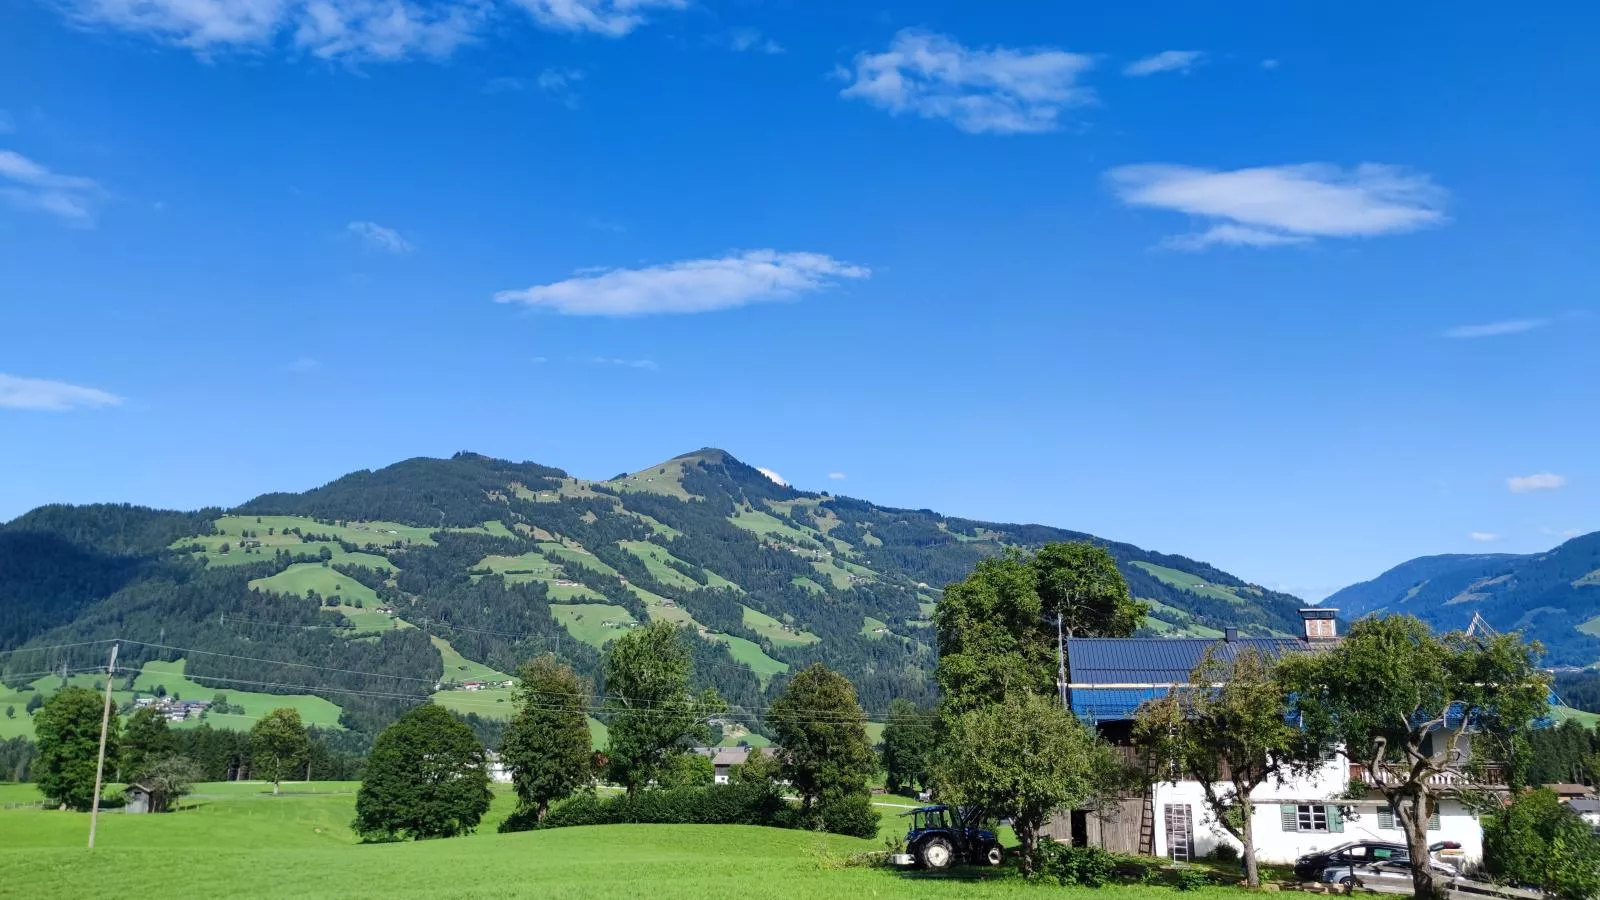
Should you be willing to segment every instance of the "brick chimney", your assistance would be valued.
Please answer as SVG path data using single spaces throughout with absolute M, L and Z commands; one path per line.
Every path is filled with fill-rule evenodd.
M 1311 607 L 1298 609 L 1303 623 L 1303 640 L 1309 643 L 1326 643 L 1338 640 L 1336 621 L 1338 610 L 1324 607 Z

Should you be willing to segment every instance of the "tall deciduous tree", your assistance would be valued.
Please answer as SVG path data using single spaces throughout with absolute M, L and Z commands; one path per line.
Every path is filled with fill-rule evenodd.
M 918 710 L 909 700 L 895 699 L 890 703 L 888 720 L 883 733 L 883 756 L 887 787 L 891 793 L 898 793 L 907 787 L 916 790 L 926 789 L 935 744 L 934 712 L 930 710 Z
M 1123 768 L 1114 751 L 1069 712 L 1062 709 L 1054 696 L 1018 691 L 1000 700 L 962 713 L 951 721 L 949 735 L 940 747 L 932 777 L 941 798 L 954 805 L 980 808 L 989 817 L 1010 818 L 1023 851 L 1021 861 L 1023 874 L 1031 874 L 1041 826 L 1058 810 L 1089 806 L 1110 795 L 1122 784 Z
M 1350 760 L 1363 766 L 1367 783 L 1388 801 L 1405 833 L 1412 863 L 1414 894 L 1425 900 L 1442 896 L 1429 865 L 1427 823 L 1443 799 L 1481 800 L 1483 777 L 1492 762 L 1511 762 L 1523 756 L 1530 722 L 1547 708 L 1550 680 L 1533 666 L 1539 649 L 1515 635 L 1471 636 L 1458 632 L 1435 636 L 1422 621 L 1406 615 L 1357 621 L 1341 644 L 1324 652 L 1289 656 L 1280 664 L 1308 734 L 1323 744 L 1341 746 Z M 1515 779 L 1515 765 L 1506 769 Z
M 1014 692 L 1054 693 L 1055 647 L 1053 627 L 1047 634 L 1035 573 L 1028 558 L 1015 550 L 980 561 L 968 578 L 947 587 L 934 613 L 939 655 L 936 674 L 943 696 L 943 713 L 955 716 L 983 705 L 998 702 Z
M 1058 618 L 1067 637 L 1130 637 L 1143 622 L 1149 606 L 1134 600 L 1113 556 L 1102 546 L 1085 542 L 1049 543 L 1038 551 L 1032 561 L 1044 613 L 1053 621 Z
M 543 820 L 552 802 L 565 798 L 590 780 L 592 773 L 591 738 L 585 713 L 590 687 L 570 668 L 548 653 L 527 664 L 522 670 L 517 701 L 520 707 L 502 735 L 501 760 L 511 771 L 513 784 L 521 805 L 535 809 L 537 820 Z
M 254 774 L 272 782 L 275 796 L 280 790 L 280 783 L 284 776 L 302 767 L 309 753 L 309 739 L 298 710 L 290 708 L 280 708 L 274 710 L 255 723 L 250 732 L 251 767 Z
M 123 782 L 139 781 L 149 761 L 171 755 L 177 751 L 177 739 L 170 729 L 164 715 L 152 706 L 145 706 L 135 710 L 128 720 L 122 732 L 119 773 Z
M 1229 659 L 1210 651 L 1190 676 L 1190 686 L 1174 689 L 1165 697 L 1145 703 L 1138 712 L 1134 735 L 1152 750 L 1158 762 L 1171 762 L 1170 779 L 1188 778 L 1200 784 L 1206 804 L 1220 825 L 1243 844 L 1247 882 L 1253 887 L 1260 885 L 1253 828 L 1254 803 L 1250 793 L 1269 780 L 1281 781 L 1291 775 L 1306 772 L 1315 766 L 1319 754 L 1304 732 L 1287 720 L 1291 702 L 1287 689 L 1276 675 L 1276 661 L 1254 650 L 1245 650 Z
M 470 728 L 441 707 L 430 703 L 405 713 L 379 735 L 368 758 L 357 800 L 354 830 L 366 840 L 388 840 L 397 837 L 416 839 L 450 837 L 473 831 L 492 802 L 487 766 L 487 753 Z
M 811 813 L 814 807 L 824 807 L 820 812 L 825 818 L 828 808 L 871 796 L 866 783 L 877 765 L 865 732 L 865 716 L 858 703 L 853 685 L 842 675 L 817 662 L 794 676 L 784 691 L 769 707 L 767 721 L 778 743 L 783 775 L 800 795 L 803 815 Z
M 630 797 L 660 775 L 671 756 L 685 752 L 692 742 L 710 740 L 709 718 L 727 708 L 713 690 L 694 695 L 689 687 L 693 672 L 692 653 L 685 632 L 670 622 L 657 622 L 632 630 L 609 645 L 604 664 L 606 705 L 612 717 L 609 727 L 609 773 L 612 780 L 625 786 Z
M 146 757 L 141 763 L 136 783 L 145 788 L 150 794 L 150 813 L 169 812 L 180 798 L 190 792 L 193 783 L 202 777 L 198 765 L 188 757 L 174 754 Z
M 69 687 L 61 690 L 44 703 L 32 719 L 40 756 L 32 768 L 41 793 L 55 803 L 79 810 L 89 809 L 93 801 L 104 699 L 101 694 L 85 688 Z M 119 747 L 120 719 L 114 715 L 109 720 L 106 741 L 106 772 L 116 771 Z

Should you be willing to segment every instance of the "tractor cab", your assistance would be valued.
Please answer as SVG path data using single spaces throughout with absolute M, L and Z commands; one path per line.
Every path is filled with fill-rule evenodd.
M 996 866 L 1003 862 L 1004 853 L 993 831 L 981 827 L 981 817 L 976 810 L 954 809 L 945 805 L 933 805 L 914 809 L 901 815 L 911 817 L 911 822 L 905 840 L 906 852 L 896 862 L 934 870 L 947 868 L 955 862 Z

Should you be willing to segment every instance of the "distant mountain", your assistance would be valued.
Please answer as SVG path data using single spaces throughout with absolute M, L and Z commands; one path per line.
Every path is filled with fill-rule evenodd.
M 503 718 L 506 704 L 449 690 L 451 681 L 499 681 L 536 653 L 555 650 L 597 680 L 601 648 L 633 623 L 664 618 L 693 628 L 700 679 L 740 705 L 760 706 L 781 686 L 784 674 L 820 660 L 850 675 L 868 709 L 880 714 L 895 697 L 931 702 L 934 637 L 929 619 L 945 584 L 965 577 L 979 560 L 1010 547 L 1034 548 L 1051 541 L 1094 540 L 1114 554 L 1135 596 L 1152 603 L 1148 634 L 1217 635 L 1228 626 L 1255 635 L 1298 633 L 1300 602 L 1194 560 L 1048 526 L 983 522 L 794 489 L 717 449 L 707 448 L 602 482 L 573 478 L 561 469 L 461 453 L 449 459 L 410 459 L 376 471 L 359 471 L 307 492 L 264 494 L 234 509 L 181 513 L 122 506 L 44 507 L 0 527 L 0 651 L 117 637 L 145 642 L 123 647 L 137 687 L 140 667 L 184 657 L 184 676 L 202 687 L 319 696 L 342 708 L 346 724 L 367 729 L 402 695 L 427 695 L 439 681 L 441 702 Z M 100 649 L 0 654 L 0 671 L 21 702 L 40 671 L 90 668 Z
M 1523 555 L 1499 554 L 1430 556 L 1408 561 L 1369 581 L 1347 587 L 1324 600 L 1323 605 L 1338 608 L 1345 617 L 1354 618 L 1371 613 L 1410 613 L 1441 630 L 1466 628 L 1476 611 L 1497 630 L 1522 632 L 1545 645 L 1548 665 L 1587 665 L 1600 661 L 1600 536 L 1599 532 L 1573 539 L 1546 553 Z

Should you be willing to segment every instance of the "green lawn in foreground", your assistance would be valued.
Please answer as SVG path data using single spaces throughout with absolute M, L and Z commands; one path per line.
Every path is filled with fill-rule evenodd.
M 623 825 L 499 835 L 493 829 L 516 805 L 504 786 L 499 786 L 490 812 L 476 835 L 415 843 L 358 845 L 349 829 L 355 798 L 352 783 L 284 785 L 285 795 L 273 798 L 262 784 L 199 785 L 189 808 L 167 815 L 102 814 L 95 852 L 84 850 L 88 815 L 35 809 L 0 810 L 0 893 L 26 885 L 14 895 L 39 900 L 73 900 L 109 893 L 125 900 L 195 896 L 242 898 L 380 898 L 384 900 L 432 900 L 436 898 L 608 898 L 682 900 L 748 895 L 805 900 L 851 896 L 886 898 L 1055 896 L 1069 893 L 1053 886 L 1029 885 L 1002 871 L 969 878 L 927 878 L 892 870 L 840 867 L 833 862 L 853 853 L 882 850 L 882 841 L 742 826 Z M 1071 893 L 1100 900 L 1166 900 L 1174 895 L 1170 887 L 1109 887 Z M 883 807 L 884 834 L 903 831 L 898 808 Z M 1209 888 L 1193 895 L 1199 900 L 1236 895 L 1231 889 Z
M 577 639 L 598 648 L 625 633 L 627 627 L 619 627 L 619 623 L 631 623 L 635 621 L 631 613 L 623 607 L 606 604 L 595 604 L 587 603 L 567 604 L 551 603 L 550 608 L 551 614 Z

